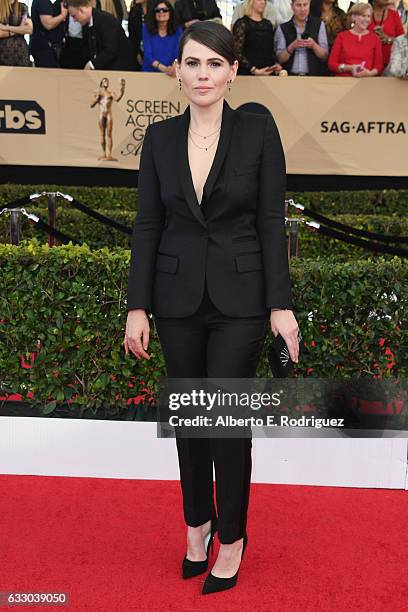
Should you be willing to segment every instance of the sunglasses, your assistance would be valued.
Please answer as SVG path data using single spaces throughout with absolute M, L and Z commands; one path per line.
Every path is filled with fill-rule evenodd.
M 156 8 L 155 11 L 155 13 L 168 13 L 169 11 L 169 9 L 167 8 Z

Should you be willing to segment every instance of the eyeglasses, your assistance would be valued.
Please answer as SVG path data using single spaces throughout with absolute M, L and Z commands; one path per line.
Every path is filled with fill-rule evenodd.
M 167 8 L 156 8 L 155 11 L 155 13 L 168 13 L 169 11 L 169 9 Z

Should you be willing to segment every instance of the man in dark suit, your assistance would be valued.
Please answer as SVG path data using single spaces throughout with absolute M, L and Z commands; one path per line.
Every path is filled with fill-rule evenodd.
M 73 19 L 81 24 L 83 28 L 83 36 L 88 52 L 88 60 L 84 67 L 85 69 L 126 70 L 132 70 L 132 61 L 129 42 L 124 31 L 119 22 L 114 16 L 109 13 L 92 8 L 91 0 L 68 0 L 68 10 Z

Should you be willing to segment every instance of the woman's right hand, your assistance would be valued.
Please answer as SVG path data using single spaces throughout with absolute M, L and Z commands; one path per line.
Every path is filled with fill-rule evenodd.
M 352 65 L 351 66 L 351 72 L 353 77 L 360 76 L 360 73 L 364 71 L 364 69 L 361 64 L 354 64 Z
M 304 46 L 304 40 L 299 38 L 298 38 L 295 40 L 286 47 L 286 50 L 291 54 L 293 54 L 294 53 L 296 49 L 305 47 Z
M 137 359 L 150 359 L 150 355 L 146 352 L 149 342 L 150 328 L 147 316 L 144 309 L 129 310 L 126 325 L 125 338 L 123 343 L 124 345 L 126 356 L 130 351 L 135 355 Z

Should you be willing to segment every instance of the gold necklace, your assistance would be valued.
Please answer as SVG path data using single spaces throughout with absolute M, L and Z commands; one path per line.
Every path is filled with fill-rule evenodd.
M 219 127 L 216 131 L 212 133 L 207 135 L 208 136 L 203 136 L 194 131 L 191 127 L 189 127 L 190 131 L 196 135 L 200 136 L 201 138 L 206 139 L 216 133 L 220 131 L 221 127 Z
M 213 146 L 218 139 L 218 137 L 210 144 L 206 147 L 202 147 L 198 145 L 194 142 L 194 140 L 191 135 L 190 133 L 189 135 L 191 140 L 196 147 L 202 150 L 203 150 L 207 151 L 208 149 L 209 148 Z

